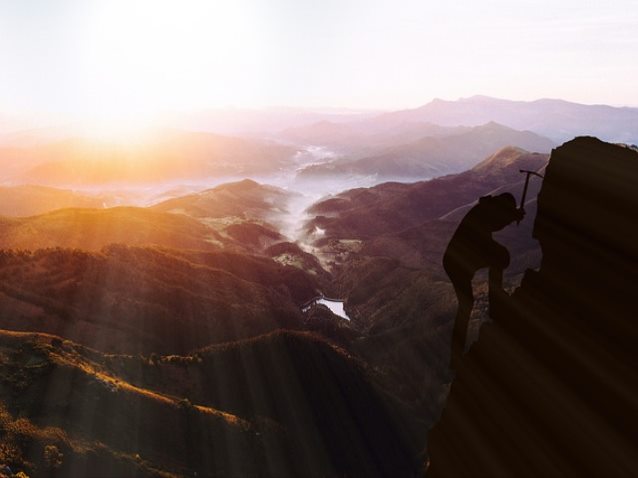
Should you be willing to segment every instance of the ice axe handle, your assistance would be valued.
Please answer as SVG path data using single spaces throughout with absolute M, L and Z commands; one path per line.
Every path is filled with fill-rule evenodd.
M 524 206 L 527 193 L 528 189 L 530 175 L 534 175 L 543 178 L 543 176 L 536 172 L 528 170 L 519 170 L 520 173 L 525 173 L 526 175 L 524 187 L 521 199 L 519 210 L 524 214 L 525 211 Z M 517 220 L 517 225 L 519 225 L 523 217 Z

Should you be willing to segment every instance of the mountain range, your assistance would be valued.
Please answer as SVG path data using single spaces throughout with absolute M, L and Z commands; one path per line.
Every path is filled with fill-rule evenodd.
M 414 142 L 395 146 L 379 151 L 374 155 L 357 159 L 352 159 L 347 157 L 303 169 L 300 174 L 305 177 L 321 176 L 360 175 L 374 175 L 380 178 L 399 179 L 406 181 L 440 176 L 469 169 L 492 152 L 507 146 L 514 146 L 536 152 L 548 153 L 555 144 L 550 140 L 528 131 L 518 131 L 492 122 L 460 132 L 453 128 L 450 133 L 424 137 Z
M 557 142 L 563 142 L 576 136 L 591 135 L 612 142 L 638 143 L 638 108 L 624 107 L 616 107 L 605 105 L 587 105 L 556 99 L 541 99 L 533 101 L 514 101 L 478 95 L 453 101 L 436 99 L 421 107 L 382 114 L 373 121 L 398 124 L 425 122 L 429 122 L 444 126 L 476 126 L 492 121 L 520 130 L 528 130 L 550 138 Z
M 515 102 L 477 97 L 452 102 L 437 100 L 420 108 L 390 113 L 366 112 L 284 113 L 265 130 L 258 130 L 268 117 L 237 112 L 235 128 L 243 129 L 242 137 L 224 136 L 221 117 L 209 114 L 211 132 L 170 131 L 137 144 L 101 143 L 82 139 L 5 144 L 0 159 L 7 164 L 0 195 L 0 464 L 37 476 L 247 476 L 416 476 L 424 473 L 426 433 L 441 418 L 453 377 L 448 368 L 449 344 L 457 301 L 440 259 L 456 227 L 481 196 L 511 192 L 518 202 L 526 180 L 521 169 L 549 175 L 556 142 L 582 127 L 634 143 L 634 109 L 576 105 L 559 101 Z M 513 257 L 505 273 L 505 288 L 529 290 L 534 269 L 551 270 L 550 252 L 537 244 L 535 225 L 542 179 L 530 177 L 523 221 L 494 234 Z M 590 201 L 591 187 L 581 190 L 570 218 L 632 216 L 631 204 L 614 200 L 614 211 L 605 213 L 606 202 Z M 475 305 L 470 322 L 470 342 L 475 342 L 490 313 L 485 271 L 474 278 Z M 616 195 L 631 197 L 631 177 L 593 161 L 587 163 L 590 184 L 622 184 Z M 147 200 L 119 205 L 122 198 L 108 192 L 114 183 L 139 187 Z M 631 228 L 623 234 L 595 236 L 633 252 Z M 340 191 L 341 178 L 371 176 L 370 186 Z M 312 186 L 323 178 L 333 191 L 317 200 Z M 597 145 L 623 159 L 633 146 Z M 326 297 L 341 300 L 347 319 L 333 313 Z M 568 261 L 574 252 L 567 244 L 554 262 Z M 587 281 L 576 274 L 564 283 Z M 591 138 L 578 138 L 575 143 L 598 143 Z M 620 261 L 613 270 L 632 270 Z M 489 410 L 489 395 L 482 394 L 485 410 Z M 581 177 L 576 168 L 568 169 L 570 177 Z M 606 172 L 598 182 L 592 180 L 597 171 Z M 467 371 L 463 383 L 475 384 Z
M 358 239 L 374 238 L 380 235 L 401 231 L 406 228 L 420 225 L 425 221 L 439 218 L 466 204 L 474 202 L 480 195 L 489 193 L 506 185 L 522 185 L 524 178 L 519 169 L 536 170 L 543 166 L 548 158 L 547 154 L 531 153 L 520 148 L 505 147 L 490 155 L 471 169 L 462 173 L 440 177 L 432 180 L 409 183 L 401 183 L 389 182 L 369 188 L 360 188 L 342 192 L 316 203 L 309 208 L 309 213 L 315 217 L 306 224 L 306 230 L 309 235 L 315 233 L 317 228 L 323 231 L 318 240 L 320 244 L 336 237 Z
M 55 186 L 88 185 L 115 183 L 136 183 L 147 184 L 156 182 L 192 179 L 200 180 L 212 177 L 256 174 L 277 170 L 288 162 L 296 152 L 295 148 L 259 139 L 237 138 L 210 133 L 175 131 L 156 131 L 148 137 L 133 143 L 124 143 L 78 138 L 72 138 L 21 147 L 6 147 L 0 151 L 0 163 L 9 165 L 3 177 L 14 182 Z
M 345 298 L 345 306 L 353 326 L 362 336 L 352 342 L 351 348 L 368 363 L 380 370 L 386 386 L 428 423 L 434 423 L 444 403 L 445 387 L 449 382 L 448 359 L 451 328 L 456 306 L 456 298 L 441 263 L 444 250 L 465 211 L 475 204 L 478 197 L 508 191 L 520 198 L 525 178 L 518 170 L 544 170 L 549 155 L 528 152 L 519 148 L 506 147 L 489 156 L 469 171 L 414 183 L 385 183 L 373 187 L 349 190 L 318 202 L 309 209 L 310 218 L 305 225 L 305 239 L 332 274 L 329 291 L 334 296 Z M 526 203 L 527 216 L 518 226 L 512 225 L 496 236 L 512 253 L 512 262 L 505 275 L 506 286 L 513 287 L 527 267 L 537 267 L 542 253 L 531 235 L 538 185 L 532 178 Z M 477 336 L 479 324 L 486 319 L 487 301 L 487 276 L 478 273 L 475 283 L 476 304 L 470 325 L 472 341 Z

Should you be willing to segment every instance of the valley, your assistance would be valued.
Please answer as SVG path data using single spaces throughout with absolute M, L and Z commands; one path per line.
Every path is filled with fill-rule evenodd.
M 249 115 L 221 127 L 212 113 L 199 131 L 167 129 L 137 145 L 96 144 L 78 138 L 22 144 L 18 135 L 0 149 L 0 163 L 9 165 L 0 176 L 0 442 L 0 462 L 36 476 L 80 476 L 96 469 L 99 476 L 411 476 L 424 468 L 428 432 L 441 416 L 453 376 L 449 370 L 449 349 L 457 298 L 440 260 L 457 226 L 480 197 L 510 192 L 519 202 L 526 177 L 521 170 L 545 173 L 551 152 L 567 133 L 537 119 L 548 110 L 544 101 L 504 106 L 503 100 L 475 97 L 454 102 L 435 101 L 418 109 L 386 113 L 310 114 L 298 118 L 279 114 L 275 123 Z M 523 220 L 494 235 L 512 255 L 503 281 L 508 292 L 518 288 L 525 273 L 540 268 L 543 255 L 533 231 L 541 179 L 530 179 Z M 476 340 L 488 318 L 487 274 L 483 270 L 474 277 L 475 304 L 470 321 L 470 343 Z M 44 447 L 54 447 L 63 457 L 54 474 L 49 473 L 51 448 L 45 460 Z M 632 148 L 638 137 L 631 128 L 612 130 Z M 551 103 L 557 116 L 579 110 L 573 104 Z M 603 109 L 620 120 L 634 111 Z M 486 104 L 494 105 L 493 117 L 481 113 Z
M 638 0 L 431 1 L 113 0 L 0 1 L 0 478 L 638 478 L 638 61 Z
M 313 195 L 246 179 L 227 183 L 146 206 L 60 209 L 29 217 L 5 217 L 0 224 L 0 314 L 5 328 L 24 340 L 37 340 L 49 355 L 78 350 L 64 360 L 87 371 L 86 381 L 108 389 L 115 404 L 120 394 L 137 393 L 165 403 L 179 426 L 202 426 L 207 413 L 238 424 L 239 430 L 258 430 L 258 439 L 240 446 L 266 447 L 283 461 L 267 465 L 286 474 L 310 465 L 333 475 L 320 456 L 306 456 L 298 463 L 286 463 L 292 444 L 278 434 L 295 434 L 306 447 L 316 430 L 309 422 L 302 426 L 269 402 L 283 399 L 283 395 L 268 397 L 276 383 L 267 381 L 270 367 L 280 370 L 277 386 L 289 396 L 288 383 L 295 374 L 325 373 L 325 351 L 309 365 L 306 358 L 310 343 L 324 343 L 358 364 L 347 380 L 350 388 L 358 380 L 370 381 L 372 388 L 354 407 L 392 407 L 392 418 L 383 427 L 391 425 L 404 443 L 391 467 L 406 466 L 404 452 L 417 456 L 424 443 L 424 434 L 440 412 L 448 379 L 446 352 L 454 304 L 453 293 L 437 262 L 457 220 L 455 213 L 479 195 L 501 188 L 520 190 L 519 168 L 542 168 L 548 156 L 507 147 L 466 173 L 415 183 L 389 183 L 349 190 L 312 202 Z M 94 435 L 106 452 L 98 458 L 106 470 L 114 469 L 112 454 L 145 457 L 143 461 L 123 462 L 116 466 L 133 467 L 145 475 L 154 470 L 181 475 L 180 469 L 163 461 L 169 455 L 191 470 L 215 470 L 219 462 L 200 462 L 205 456 L 155 449 L 149 441 L 141 448 L 123 447 L 107 435 Z M 69 436 L 69 444 L 54 442 L 70 460 L 65 466 L 82 467 L 89 463 L 72 442 L 87 433 L 55 420 L 56 415 L 46 407 L 38 426 L 61 426 Z M 313 449 L 339 457 L 335 432 L 326 427 L 328 441 L 312 444 Z M 326 383 L 312 379 L 289 405 L 296 409 L 309 399 L 307 386 L 324 387 L 334 379 L 325 377 Z M 366 464 L 343 457 L 335 465 L 334 474 Z M 320 395 L 333 406 L 351 407 L 339 396 L 327 396 L 325 389 Z M 87 400 L 78 396 L 68 413 L 80 413 Z M 250 365 L 263 347 L 270 351 L 260 359 L 278 362 Z M 232 391 L 241 384 L 259 397 L 244 403 L 246 390 Z M 193 407 L 187 422 L 180 423 L 183 406 Z M 312 401 L 309 413 L 325 415 L 318 402 Z M 533 259 L 535 245 L 520 245 Z M 82 353 L 99 365 L 83 365 Z M 347 416 L 330 414 L 342 425 Z M 477 308 L 475 323 L 486 319 Z M 526 262 L 508 276 L 514 279 Z M 347 448 L 363 446 L 349 441 Z

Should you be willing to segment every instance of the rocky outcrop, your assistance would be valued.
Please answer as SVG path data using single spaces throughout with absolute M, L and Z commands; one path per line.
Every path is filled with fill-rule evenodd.
M 479 340 L 466 355 L 453 383 L 442 417 L 428 437 L 429 466 L 427 477 L 466 476 L 638 476 L 638 378 L 638 154 L 633 149 L 581 136 L 553 150 L 538 201 L 538 210 L 533 233 L 542 248 L 543 258 L 539 271 L 528 270 L 515 294 L 490 305 L 493 322 L 482 327 Z

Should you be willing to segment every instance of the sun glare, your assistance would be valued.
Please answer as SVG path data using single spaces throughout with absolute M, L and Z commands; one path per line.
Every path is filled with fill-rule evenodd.
M 157 2 L 151 1 L 129 2 L 114 1 L 100 3 L 88 24 L 87 42 L 84 48 L 87 82 L 96 93 L 92 96 L 93 104 L 87 105 L 92 115 L 115 116 L 134 118 L 136 123 L 161 109 L 201 106 L 199 94 L 210 83 L 208 90 L 222 97 L 240 86 L 231 81 L 238 71 L 250 74 L 250 63 L 259 64 L 259 53 L 251 51 L 255 29 L 240 2 L 221 1 L 211 2 Z M 114 128 L 105 128 L 110 133 L 122 127 L 128 131 L 132 125 L 128 120 Z
M 104 118 L 92 121 L 85 121 L 76 127 L 76 134 L 87 139 L 103 141 L 111 143 L 125 143 L 129 144 L 143 142 L 149 138 L 156 130 L 158 123 L 152 115 L 142 115 L 133 117 Z

